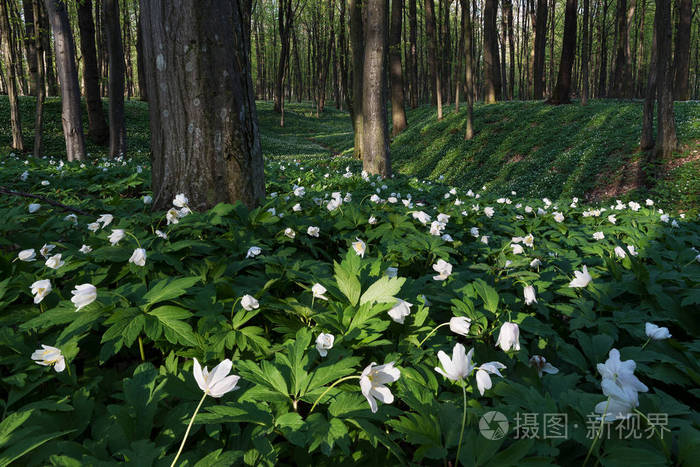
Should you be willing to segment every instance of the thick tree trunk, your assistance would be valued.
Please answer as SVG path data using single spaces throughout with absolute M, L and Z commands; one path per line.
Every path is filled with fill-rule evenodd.
M 582 33 L 582 56 L 581 61 L 582 77 L 582 81 L 581 104 L 585 106 L 588 102 L 589 92 L 589 43 L 589 6 L 590 0 L 583 0 L 584 6 Z
M 43 153 L 43 119 L 44 103 L 46 94 L 45 83 L 45 74 L 43 52 L 44 54 L 42 39 L 40 34 L 36 34 L 32 37 L 35 43 L 35 59 L 37 63 L 37 77 L 36 88 L 37 92 L 35 113 L 34 136 L 34 142 L 33 153 L 35 157 L 41 157 Z M 40 31 L 40 13 L 43 8 L 40 0 L 31 0 L 34 13 L 33 20 L 34 31 Z
M 545 83 L 544 77 L 545 63 L 545 52 L 547 29 L 547 17 L 548 11 L 547 4 L 547 0 L 537 0 L 537 8 L 535 24 L 534 57 L 533 77 L 534 95 L 534 99 L 541 99 L 544 97 Z
M 100 145 L 106 144 L 109 136 L 109 130 L 104 115 L 99 86 L 99 74 L 97 64 L 95 41 L 95 30 L 92 11 L 92 0 L 84 0 L 77 4 L 78 21 L 80 34 L 80 48 L 83 61 L 83 78 L 85 89 L 88 118 L 89 135 L 93 142 Z
M 576 30 L 577 0 L 567 0 L 565 14 L 564 33 L 562 49 L 562 53 L 556 87 L 549 101 L 552 105 L 568 104 L 570 101 L 571 76 L 574 59 L 576 44 Z
M 642 129 L 640 141 L 640 146 L 642 150 L 651 152 L 655 145 L 653 126 L 655 105 L 657 98 L 657 29 L 655 20 L 652 38 L 651 57 L 649 66 L 649 70 L 645 98 L 643 108 Z M 648 157 L 648 162 L 653 162 L 650 157 Z
M 29 92 L 31 96 L 38 96 L 37 89 L 38 74 L 37 63 L 37 51 L 35 39 L 35 31 L 37 31 L 34 26 L 34 10 L 32 0 L 23 0 L 23 5 L 25 28 L 25 33 L 24 37 L 26 54 L 27 65 L 30 79 L 29 85 Z
M 627 0 L 618 0 L 618 4 L 616 16 L 617 31 L 618 33 L 617 37 L 616 58 L 615 64 L 614 77 L 612 85 L 613 97 L 626 98 L 632 97 L 632 89 L 630 59 L 630 27 L 633 19 L 635 8 L 635 0 L 630 0 L 629 5 Z
M 497 22 L 498 4 L 498 0 L 485 0 L 484 13 L 484 30 L 483 34 L 484 66 L 485 92 L 484 99 L 485 103 L 493 103 L 501 99 L 501 88 L 500 69 L 498 45 Z
M 603 4 L 603 11 L 601 25 L 601 40 L 600 51 L 601 61 L 598 85 L 598 97 L 607 97 L 607 57 L 608 53 L 607 44 L 607 16 L 610 0 L 602 0 Z
M 671 21 L 671 0 L 656 0 L 657 64 L 657 134 L 655 150 L 657 159 L 661 161 L 670 157 L 677 147 L 677 141 L 673 103 L 673 71 L 671 63 L 672 30 Z
M 392 136 L 396 136 L 407 128 L 407 121 L 404 106 L 403 80 L 401 58 L 401 27 L 403 8 L 403 4 L 402 0 L 392 0 L 390 38 L 389 44 L 390 52 L 391 95 L 392 115 Z
M 289 54 L 290 35 L 290 31 L 293 19 L 292 0 L 280 0 L 278 14 L 278 27 L 281 45 L 275 88 L 274 105 L 274 111 L 282 113 L 282 101 L 284 98 L 283 92 L 285 75 L 287 70 L 287 62 Z
M 152 164 L 152 184 L 155 208 L 162 209 L 170 207 L 175 194 L 182 193 L 189 197 L 189 207 L 196 210 L 208 209 L 220 202 L 231 203 L 240 201 L 250 207 L 256 206 L 265 196 L 263 163 L 251 75 L 248 38 L 246 34 L 244 5 L 234 0 L 141 0 L 143 44 L 150 112 Z
M 109 114 L 109 151 L 110 157 L 117 157 L 126 153 L 126 133 L 124 117 L 124 92 L 125 78 L 124 55 L 121 38 L 119 16 L 119 5 L 118 0 L 104 0 L 104 6 L 103 15 L 105 27 L 104 29 L 106 38 L 109 61 L 109 95 L 110 99 Z
M 55 40 L 57 70 L 60 83 L 62 108 L 62 121 L 68 161 L 85 160 L 85 144 L 81 117 L 80 96 L 80 87 L 78 81 L 78 75 L 75 57 L 75 47 L 72 33 L 65 4 L 59 0 L 45 0 L 45 5 Z
M 362 0 L 349 0 L 348 6 L 350 13 L 350 39 L 352 51 L 352 61 L 353 105 L 351 111 L 354 133 L 354 157 L 357 159 L 363 159 L 363 105 L 362 99 L 363 95 L 363 81 L 364 55 L 363 10 Z
M 428 46 L 428 66 L 430 70 L 430 86 L 437 106 L 438 120 L 443 118 L 441 84 L 440 67 L 437 58 L 438 49 L 437 42 L 437 36 L 435 14 L 435 9 L 433 0 L 426 0 L 425 5 L 425 13 L 426 31 Z
M 689 76 L 690 55 L 691 33 L 691 19 L 693 15 L 691 10 L 692 0 L 678 0 L 678 20 L 675 38 L 674 58 L 673 69 L 675 73 L 673 91 L 675 100 L 685 101 L 690 99 Z
M 9 97 L 12 140 L 12 148 L 20 151 L 24 151 L 24 145 L 22 137 L 21 118 L 19 107 L 17 83 L 13 64 L 17 61 L 13 44 L 12 32 L 10 28 L 9 13 L 8 6 L 5 0 L 0 0 L 0 27 L 3 56 L 6 67 L 7 75 L 6 83 Z
M 408 63 L 410 86 L 411 94 L 410 92 L 411 107 L 416 108 L 418 104 L 419 87 L 418 80 L 418 66 L 417 43 L 417 15 L 416 0 L 409 0 L 409 40 Z
M 365 7 L 365 21 L 364 25 L 365 35 L 363 82 L 363 169 L 372 174 L 378 174 L 384 177 L 390 177 L 391 173 L 386 108 L 382 94 L 385 87 L 386 74 L 385 69 L 385 59 L 387 40 L 387 20 L 388 0 L 366 0 Z
M 474 90 L 473 67 L 474 58 L 473 57 L 473 26 L 471 17 L 469 0 L 460 0 L 464 13 L 465 18 L 464 39 L 465 69 L 465 81 L 467 112 L 465 138 L 467 140 L 472 140 L 474 135 L 473 124 L 473 112 Z

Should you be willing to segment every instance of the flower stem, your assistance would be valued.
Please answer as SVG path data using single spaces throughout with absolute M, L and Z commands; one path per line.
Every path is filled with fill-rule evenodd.
M 65 365 L 67 372 L 70 377 L 72 377 L 71 370 L 70 371 L 70 366 L 66 363 Z
M 138 246 L 138 248 L 141 248 L 141 245 L 137 237 L 131 233 L 127 231 L 124 232 L 124 233 L 132 237 L 136 242 Z
M 594 447 L 602 432 L 603 426 L 605 422 L 605 418 L 610 401 L 609 397 L 601 417 L 601 423 L 598 431 L 589 449 L 583 464 L 584 467 L 587 463 L 589 459 Z
M 657 431 L 655 427 L 642 412 L 637 409 L 633 410 L 642 417 L 652 429 L 653 432 L 658 436 L 666 457 L 670 459 L 671 456 L 661 434 L 657 432 Z
M 649 337 L 646 342 L 645 342 L 641 348 L 641 350 L 645 350 L 643 349 L 650 343 L 651 339 L 651 337 Z
M 191 427 L 198 412 L 207 395 L 207 392 L 205 392 L 202 397 L 189 423 L 182 441 L 178 451 L 170 467 L 174 467 L 184 447 L 185 443 L 190 431 Z
M 139 334 L 138 338 L 139 348 L 141 359 L 143 361 L 145 361 L 145 357 L 142 338 Z
M 425 341 L 429 338 L 441 327 L 446 326 L 450 324 L 451 323 L 447 322 L 439 325 L 432 330 L 418 345 L 418 348 L 420 348 Z
M 312 412 L 320 400 L 334 387 L 340 383 L 351 379 L 360 379 L 360 376 L 355 375 L 351 375 L 349 376 L 343 377 L 336 381 L 323 392 L 317 399 L 312 406 L 311 411 L 310 409 L 309 414 Z
M 466 395 L 466 388 L 463 380 L 462 379 L 461 384 L 463 392 L 463 415 L 457 452 L 455 463 L 455 467 L 458 467 L 459 463 L 459 458 L 463 437 L 466 419 L 466 410 L 467 406 Z

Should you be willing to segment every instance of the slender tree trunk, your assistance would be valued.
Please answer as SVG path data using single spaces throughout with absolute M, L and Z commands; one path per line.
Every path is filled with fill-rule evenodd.
M 557 83 L 549 102 L 554 105 L 566 104 L 570 102 L 571 75 L 575 52 L 576 44 L 576 30 L 577 0 L 567 0 L 566 4 L 564 30 L 564 34 L 561 59 L 557 81 Z
M 41 9 L 40 19 L 42 46 L 44 53 L 45 71 L 47 91 L 47 96 L 54 96 L 58 95 L 58 85 L 56 76 L 54 71 L 53 50 L 51 36 L 50 22 L 45 7 Z
M 353 103 L 351 111 L 354 133 L 354 157 L 358 159 L 363 159 L 363 100 L 362 102 L 363 90 L 364 50 L 363 13 L 363 5 L 362 0 L 349 0 L 348 6 L 350 13 L 350 39 L 352 51 L 353 87 Z
M 655 105 L 657 98 L 657 27 L 655 20 L 652 38 L 651 58 L 649 66 L 649 70 L 645 98 L 643 108 L 642 129 L 640 141 L 640 146 L 642 150 L 649 151 L 653 154 L 652 150 L 655 145 L 653 126 Z M 648 163 L 652 163 L 654 158 L 648 158 Z
M 34 31 L 38 32 L 33 37 L 35 45 L 35 59 L 37 63 L 37 78 L 36 87 L 37 93 L 35 113 L 34 136 L 34 144 L 33 153 L 35 157 L 41 157 L 43 154 L 43 117 L 44 103 L 46 94 L 45 83 L 45 76 L 43 52 L 43 43 L 40 33 L 40 13 L 43 8 L 40 0 L 31 0 L 34 14 L 33 17 L 33 23 Z
M 110 157 L 117 157 L 126 153 L 126 132 L 124 118 L 124 100 L 125 78 L 124 56 L 120 31 L 119 14 L 119 5 L 118 0 L 104 0 L 103 16 L 105 25 L 105 31 L 109 61 L 109 95 L 110 99 L 109 114 L 109 125 Z
M 281 113 L 281 102 L 284 98 L 283 91 L 285 74 L 287 67 L 287 62 L 289 54 L 289 47 L 290 31 L 293 19 L 292 0 L 279 0 L 278 23 L 281 47 L 277 72 L 275 98 L 274 110 Z
M 386 108 L 382 96 L 385 85 L 385 56 L 387 41 L 387 20 L 388 0 L 366 0 L 365 7 L 365 39 L 363 81 L 363 169 L 372 174 L 378 174 L 384 177 L 390 177 L 391 173 Z
M 392 0 L 390 38 L 389 44 L 390 52 L 391 94 L 392 116 L 392 136 L 395 136 L 402 132 L 407 126 L 407 121 L 404 106 L 403 77 L 401 59 L 401 25 L 403 9 L 403 4 L 402 0 Z
M 544 77 L 545 52 L 547 29 L 547 0 L 537 0 L 537 9 L 535 25 L 534 64 L 533 72 L 534 80 L 534 99 L 542 99 L 544 95 L 545 82 Z
M 501 99 L 501 87 L 498 45 L 497 22 L 498 4 L 498 0 L 485 0 L 484 13 L 484 33 L 483 38 L 484 60 L 485 73 L 484 74 L 486 89 L 484 99 L 485 103 L 493 103 Z
M 0 26 L 2 49 L 7 72 L 7 78 L 6 83 L 9 97 L 12 141 L 12 148 L 20 151 L 24 151 L 24 145 L 22 137 L 21 116 L 19 108 L 18 92 L 14 64 L 17 60 L 13 44 L 12 32 L 10 28 L 9 13 L 7 0 L 0 0 Z
M 141 21 L 141 14 L 139 9 L 137 24 L 137 40 L 136 44 L 137 62 L 137 73 L 139 94 L 140 100 L 147 102 L 148 100 L 148 96 L 146 82 L 146 78 L 144 74 L 143 51 L 143 39 L 140 25 Z
M 474 135 L 473 124 L 473 113 L 474 91 L 473 68 L 474 57 L 473 56 L 473 26 L 471 17 L 469 0 L 460 0 L 463 8 L 465 18 L 464 39 L 465 67 L 465 79 L 467 114 L 466 123 L 465 140 L 472 140 Z
M 601 38 L 600 53 L 601 59 L 600 72 L 598 86 L 598 97 L 607 97 L 607 60 L 608 56 L 607 41 L 607 16 L 610 0 L 602 0 L 603 4 L 603 9 L 601 31 Z
M 515 75 L 515 41 L 514 36 L 513 13 L 513 5 L 512 0 L 506 0 L 504 4 L 506 9 L 505 13 L 507 18 L 507 26 L 509 49 L 509 56 L 510 60 L 509 69 L 509 88 L 508 93 L 510 99 L 514 99 Z
M 589 92 L 589 47 L 588 43 L 589 39 L 589 6 L 590 0 L 583 0 L 583 9 L 582 42 L 582 58 L 581 62 L 582 74 L 582 83 L 581 104 L 585 106 L 588 102 Z
M 97 63 L 95 41 L 95 29 L 92 11 L 92 0 L 85 0 L 77 3 L 77 10 L 80 35 L 80 48 L 83 61 L 83 78 L 85 89 L 88 118 L 89 135 L 93 142 L 100 145 L 106 144 L 109 136 L 109 130 L 105 120 L 99 86 L 99 74 Z
M 655 151 L 657 159 L 661 161 L 668 159 L 677 148 L 677 141 L 673 103 L 673 71 L 671 61 L 672 31 L 671 20 L 671 0 L 656 0 L 657 64 L 657 134 Z
M 432 93 L 436 102 L 437 108 L 437 117 L 439 121 L 443 118 L 440 67 L 437 60 L 437 54 L 438 52 L 434 0 L 426 0 L 425 5 L 425 18 L 426 26 L 425 26 L 428 44 L 428 66 L 430 70 L 430 78 Z
M 351 94 L 349 89 L 348 70 L 348 55 L 346 33 L 347 28 L 346 17 L 346 4 L 345 0 L 340 0 L 339 37 L 339 45 L 341 84 L 343 91 L 343 96 L 347 108 L 352 114 L 352 103 Z
M 676 30 L 675 41 L 673 69 L 675 73 L 673 91 L 675 100 L 685 101 L 690 99 L 689 75 L 690 55 L 691 33 L 691 19 L 693 15 L 691 8 L 692 4 L 692 0 L 678 0 L 678 21 Z
M 34 9 L 32 0 L 23 0 L 23 7 L 25 27 L 25 33 L 24 37 L 27 63 L 29 73 L 30 81 L 29 83 L 30 95 L 34 96 L 38 96 L 37 87 L 38 75 L 36 52 L 35 31 L 39 32 L 34 26 Z
M 409 69 L 408 74 L 410 78 L 410 87 L 411 91 L 410 96 L 412 108 L 416 108 L 418 104 L 419 87 L 418 82 L 418 66 L 417 43 L 417 13 L 416 0 L 408 0 L 409 4 L 409 55 L 408 65 Z
M 249 207 L 255 206 L 264 198 L 265 188 L 263 165 L 252 81 L 250 72 L 249 41 L 246 31 L 244 4 L 234 0 L 141 0 L 142 28 L 149 100 L 151 135 L 153 204 L 158 209 L 169 208 L 176 193 L 184 193 L 189 199 L 189 207 L 194 210 L 208 209 L 220 202 L 231 203 L 240 201 Z

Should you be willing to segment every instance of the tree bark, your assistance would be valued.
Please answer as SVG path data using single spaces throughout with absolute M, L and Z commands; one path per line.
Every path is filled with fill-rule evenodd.
M 654 111 L 657 98 L 657 26 L 655 20 L 652 38 L 651 56 L 645 98 L 643 108 L 642 129 L 640 141 L 640 146 L 643 151 L 649 151 L 653 149 L 655 145 L 655 141 L 653 131 Z M 653 162 L 649 156 L 647 162 Z
M 671 23 L 671 0 L 656 0 L 657 64 L 657 134 L 655 150 L 656 158 L 661 161 L 670 157 L 677 147 L 677 141 L 673 103 L 673 71 L 671 63 L 672 30 Z
M 484 13 L 483 47 L 484 51 L 484 70 L 485 88 L 484 103 L 493 103 L 501 99 L 501 86 L 497 26 L 498 0 L 485 0 Z
M 407 128 L 407 122 L 404 105 L 403 79 L 401 57 L 401 27 L 403 8 L 403 4 L 402 0 L 392 0 L 391 15 L 390 42 L 389 43 L 391 67 L 390 65 L 391 81 L 392 128 L 392 136 L 396 136 Z
M 244 4 L 235 0 L 141 0 L 143 46 L 149 101 L 151 135 L 153 204 L 156 209 L 169 208 L 176 193 L 184 193 L 189 199 L 189 208 L 196 210 L 208 209 L 220 202 L 231 203 L 240 201 L 249 207 L 255 206 L 265 197 L 264 175 L 257 116 L 250 70 L 249 39 L 246 35 Z
M 384 177 L 391 177 L 391 170 L 387 124 L 386 107 L 382 98 L 386 78 L 385 69 L 385 62 L 387 39 L 386 27 L 387 23 L 388 0 L 366 0 L 365 7 L 365 21 L 364 25 L 365 35 L 363 82 L 363 169 L 372 174 L 378 174 Z
M 120 15 L 118 0 L 104 0 L 104 7 L 103 14 L 108 55 L 109 77 L 109 95 L 110 99 L 109 114 L 109 151 L 110 157 L 117 157 L 126 153 L 126 133 L 124 117 L 124 103 L 125 73 L 124 54 L 122 44 L 120 23 L 119 19 Z
M 466 93 L 465 97 L 467 108 L 466 128 L 465 133 L 465 140 L 472 140 L 474 135 L 473 124 L 473 111 L 474 91 L 473 68 L 474 57 L 473 56 L 473 26 L 471 17 L 469 0 L 460 0 L 463 10 L 465 18 L 464 39 L 465 69 L 465 85 Z
M 581 60 L 582 80 L 581 105 L 588 105 L 589 89 L 589 31 L 589 6 L 590 0 L 583 0 L 584 4 L 582 34 L 582 56 Z
M 285 74 L 287 69 L 287 62 L 289 55 L 290 31 L 292 25 L 293 19 L 292 0 L 280 0 L 278 12 L 278 29 L 281 45 L 276 81 L 274 110 L 281 113 L 283 104 L 282 101 L 284 98 L 283 91 Z
M 34 31 L 38 32 L 33 37 L 35 44 L 35 59 L 37 63 L 37 77 L 36 88 L 37 92 L 35 113 L 34 136 L 34 142 L 33 153 L 35 157 L 41 157 L 43 153 L 43 119 L 44 103 L 46 94 L 45 83 L 45 69 L 43 54 L 43 43 L 40 33 L 40 18 L 43 7 L 40 0 L 31 0 L 34 14 L 33 21 Z
M 545 82 L 544 78 L 545 60 L 545 52 L 547 29 L 547 0 L 537 0 L 537 8 L 535 24 L 535 29 L 534 52 L 535 53 L 533 71 L 534 91 L 533 95 L 534 99 L 542 99 L 544 96 Z
M 437 40 L 436 22 L 435 17 L 435 9 L 433 0 L 426 0 L 425 5 L 425 13 L 426 31 L 428 46 L 428 66 L 430 70 L 430 83 L 432 91 L 437 107 L 437 117 L 439 121 L 443 118 L 442 104 L 441 81 L 439 64 L 437 62 L 437 55 L 438 51 Z
M 507 19 L 507 25 L 509 49 L 509 56 L 510 60 L 509 69 L 509 89 L 508 93 L 510 99 L 514 99 L 515 77 L 515 42 L 514 35 L 513 12 L 513 5 L 512 0 L 506 0 L 504 3 L 506 11 L 505 12 Z
M 80 48 L 83 61 L 83 78 L 85 89 L 88 118 L 89 135 L 94 144 L 105 145 L 109 136 L 109 130 L 105 120 L 99 86 L 99 74 L 97 64 L 95 41 L 95 29 L 92 11 L 92 0 L 85 0 L 77 3 L 78 20 L 80 35 Z
M 48 14 L 44 5 L 40 13 L 41 34 L 42 46 L 44 52 L 45 72 L 47 91 L 47 96 L 54 96 L 58 95 L 58 86 L 56 76 L 54 71 L 53 56 L 53 50 L 51 38 L 50 25 Z
M 409 0 L 409 49 L 408 72 L 410 84 L 410 91 L 411 108 L 416 108 L 418 104 L 419 87 L 418 82 L 418 66 L 417 43 L 417 15 L 416 0 Z
M 607 57 L 608 53 L 607 44 L 607 16 L 610 0 L 602 0 L 603 6 L 603 11 L 601 25 L 601 38 L 600 53 L 601 59 L 600 70 L 598 85 L 598 97 L 607 97 Z
M 146 78 L 144 73 L 143 52 L 143 42 L 142 33 L 140 25 L 141 21 L 141 13 L 139 9 L 137 24 L 137 40 L 136 44 L 137 60 L 137 73 L 139 93 L 140 100 L 147 102 L 148 100 L 148 96 L 146 82 Z
M 34 9 L 32 0 L 23 0 L 23 7 L 25 27 L 25 33 L 24 37 L 26 54 L 27 65 L 30 79 L 29 85 L 29 94 L 33 96 L 38 96 L 37 89 L 38 74 L 37 63 L 37 53 L 35 37 L 35 31 L 39 31 L 34 26 Z
M 673 90 L 675 100 L 685 101 L 690 99 L 689 76 L 690 55 L 691 33 L 691 19 L 693 15 L 691 10 L 692 0 L 678 0 L 678 21 L 676 30 L 673 69 L 675 74 Z
M 618 0 L 618 5 L 616 15 L 617 30 L 618 34 L 617 39 L 616 56 L 614 77 L 612 86 L 613 90 L 612 97 L 627 98 L 631 97 L 631 84 L 630 51 L 630 26 L 634 15 L 635 7 L 635 0 L 630 0 L 629 5 L 627 0 Z
M 565 12 L 564 35 L 562 47 L 562 53 L 557 81 L 557 83 L 549 102 L 554 105 L 567 104 L 571 102 L 569 97 L 571 84 L 571 77 L 576 45 L 576 30 L 577 0 L 567 0 Z
M 13 44 L 12 32 L 10 28 L 9 13 L 8 6 L 5 0 L 0 0 L 0 26 L 2 49 L 5 61 L 7 74 L 6 82 L 9 100 L 12 138 L 12 148 L 19 151 L 24 151 L 24 145 L 22 137 L 21 116 L 19 108 L 18 91 L 14 65 L 17 61 Z
M 350 39 L 352 51 L 353 87 L 353 103 L 351 111 L 354 133 L 354 157 L 357 159 L 363 159 L 363 84 L 364 52 L 363 11 L 363 5 L 362 0 L 349 0 L 348 6 L 350 13 Z

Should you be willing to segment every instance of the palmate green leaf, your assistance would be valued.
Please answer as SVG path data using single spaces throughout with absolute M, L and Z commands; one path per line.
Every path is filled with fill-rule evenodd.
M 0 447 L 2 447 L 11 441 L 11 434 L 23 425 L 35 411 L 33 408 L 28 410 L 22 410 L 9 414 L 0 424 Z
M 272 415 L 267 409 L 263 409 L 264 404 L 255 404 L 251 402 L 243 402 L 239 401 L 234 403 L 228 403 L 224 405 L 216 405 L 205 408 L 206 412 L 200 413 L 196 418 L 194 424 L 231 423 L 249 423 L 269 427 L 273 427 L 273 419 Z
M 343 452 L 347 453 L 350 440 L 347 428 L 341 419 L 335 418 L 328 420 L 320 413 L 313 413 L 307 417 L 304 428 L 307 432 L 307 438 L 310 442 L 307 451 L 312 452 L 321 447 L 321 451 L 328 457 L 331 453 L 336 444 L 341 448 Z
M 387 424 L 394 428 L 398 433 L 402 434 L 408 443 L 418 446 L 414 454 L 414 460 L 418 462 L 425 457 L 432 459 L 440 459 L 444 458 L 447 452 L 443 445 L 439 419 L 433 414 L 427 413 L 421 414 L 413 413 L 409 413 L 405 415 L 387 422 Z
M 8 448 L 0 453 L 0 467 L 5 467 L 35 449 L 47 442 L 73 432 L 76 430 L 69 430 L 47 433 L 36 433 L 38 426 L 36 430 L 31 430 L 31 434 L 26 432 L 27 436 L 12 443 Z
M 334 262 L 335 279 L 339 289 L 348 299 L 351 305 L 356 306 L 359 300 L 361 291 L 361 285 L 357 275 L 352 272 L 347 270 L 344 266 L 336 262 Z
M 359 373 L 360 369 L 358 366 L 361 361 L 361 357 L 350 357 L 346 356 L 338 360 L 329 360 L 324 362 L 311 373 L 311 378 L 305 392 L 309 393 L 318 389 L 342 377 L 347 376 L 355 372 Z
M 360 305 L 367 303 L 372 303 L 376 302 L 381 303 L 393 303 L 397 300 L 395 298 L 405 281 L 405 278 L 382 276 L 381 278 L 376 281 L 364 292 L 360 298 Z
M 218 449 L 208 454 L 197 462 L 193 467 L 228 467 L 234 465 L 239 465 L 242 463 L 242 459 L 244 455 L 244 451 L 223 451 L 223 449 Z
M 360 418 L 349 418 L 344 420 L 362 430 L 361 437 L 366 438 L 375 449 L 378 444 L 382 444 L 402 465 L 406 463 L 405 460 L 402 448 L 385 434 L 386 433 L 368 420 Z
M 143 297 L 144 306 L 149 306 L 156 303 L 176 298 L 186 293 L 186 291 L 200 281 L 202 277 L 184 277 L 186 278 L 170 279 L 163 279 L 151 285 L 150 289 Z
M 242 378 L 253 383 L 262 385 L 270 389 L 283 395 L 288 398 L 289 394 L 286 381 L 278 368 L 270 362 L 266 361 L 262 361 L 259 366 L 254 362 L 247 360 L 237 361 L 237 368 Z
M 193 315 L 188 311 L 179 307 L 167 305 L 156 308 L 148 313 L 148 315 L 155 317 L 163 327 L 165 338 L 170 342 L 174 344 L 179 343 L 184 345 L 197 346 L 197 338 L 189 324 L 183 321 Z
M 105 320 L 105 324 L 111 325 L 102 335 L 101 343 L 104 343 L 115 338 L 123 336 L 124 329 L 129 325 L 129 323 L 142 313 L 138 308 L 130 308 L 122 309 L 124 308 L 118 310 Z
M 478 279 L 473 282 L 473 286 L 478 295 L 481 297 L 484 302 L 484 308 L 492 313 L 496 313 L 498 310 L 499 296 L 497 291 L 491 286 L 481 279 Z

